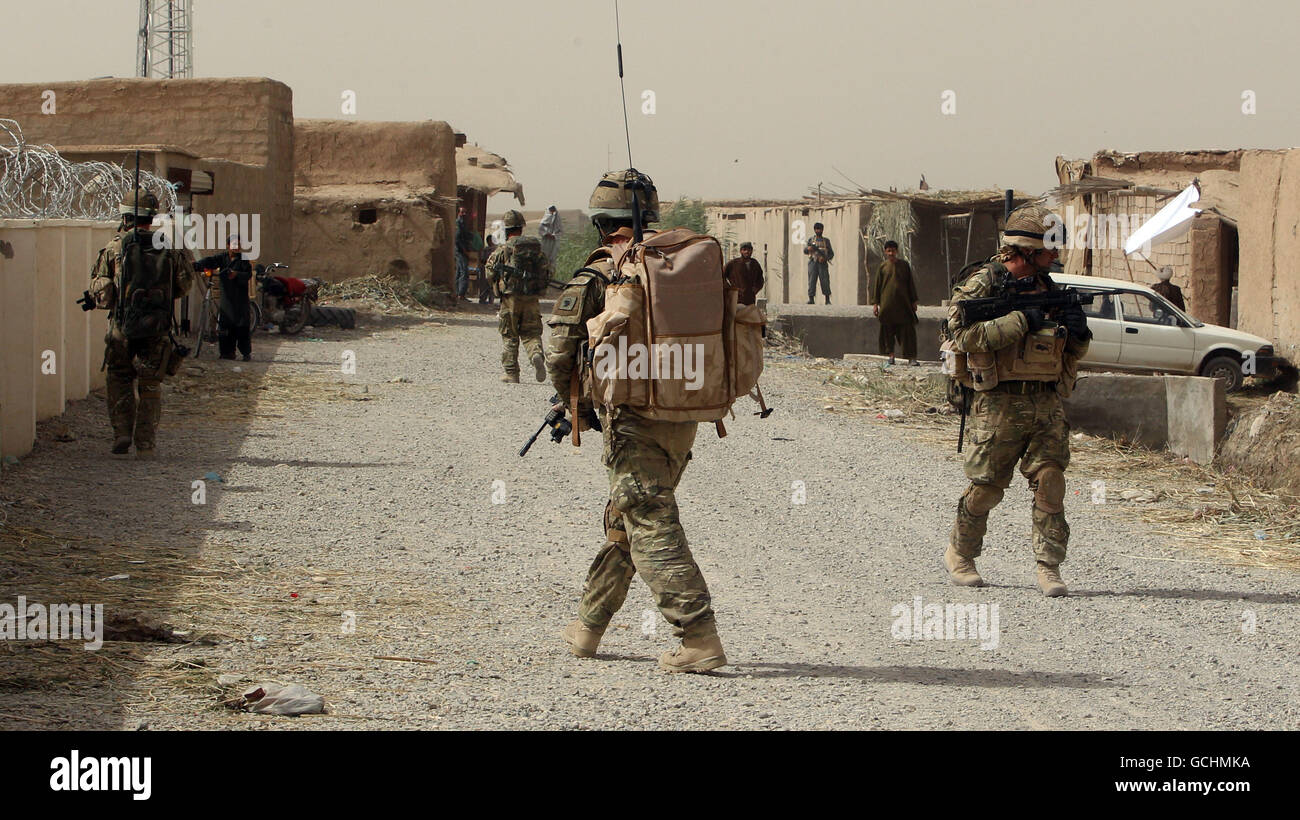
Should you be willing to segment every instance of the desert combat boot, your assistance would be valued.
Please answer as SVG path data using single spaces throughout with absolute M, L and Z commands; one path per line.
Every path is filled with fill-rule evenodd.
M 594 657 L 604 631 L 591 628 L 577 618 L 564 629 L 562 635 L 569 647 L 572 654 L 580 658 L 590 658 Z
M 707 634 L 694 637 L 683 637 L 681 644 L 678 648 L 660 656 L 659 664 L 662 669 L 673 672 L 704 672 L 727 665 L 727 660 L 720 639 L 715 631 Z
M 950 544 L 943 555 L 943 563 L 949 574 L 952 581 L 955 585 L 976 587 L 985 585 L 975 566 L 974 559 L 963 556 L 956 552 Z
M 1061 577 L 1058 566 L 1045 564 L 1041 562 L 1037 562 L 1037 582 L 1040 589 L 1046 597 L 1061 597 L 1068 595 L 1068 589 Z

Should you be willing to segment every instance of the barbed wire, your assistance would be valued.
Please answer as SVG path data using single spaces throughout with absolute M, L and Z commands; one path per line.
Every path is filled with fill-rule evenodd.
M 134 170 L 114 163 L 98 161 L 73 162 L 62 157 L 52 145 L 28 145 L 17 121 L 0 118 L 0 218 L 119 220 L 119 203 L 128 201 L 134 189 Z M 141 169 L 139 186 L 157 196 L 160 212 L 170 212 L 175 206 L 175 192 L 169 181 Z

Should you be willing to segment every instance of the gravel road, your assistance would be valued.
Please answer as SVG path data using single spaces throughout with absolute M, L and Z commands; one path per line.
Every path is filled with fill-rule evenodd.
M 1299 726 L 1296 575 L 1220 564 L 1087 501 L 1090 475 L 1067 472 L 1072 555 L 1063 569 L 1072 597 L 1046 600 L 1036 590 L 1028 541 L 1030 495 L 1019 480 L 993 515 L 981 570 L 992 587 L 971 590 L 948 585 L 939 559 L 964 480 L 956 455 L 880 421 L 824 412 L 822 397 L 838 391 L 794 358 L 770 359 L 762 384 L 775 414 L 760 421 L 742 401 L 725 440 L 704 425 L 678 494 L 685 530 L 710 586 L 730 665 L 709 676 L 661 673 L 654 661 L 674 640 L 639 578 L 594 661 L 570 657 L 558 634 L 574 614 L 583 576 L 601 540 L 599 521 L 607 487 L 597 435 L 578 449 L 541 438 L 525 459 L 516 453 L 546 411 L 547 385 L 500 383 L 495 318 L 463 314 L 407 327 L 323 332 L 254 351 L 276 362 L 247 367 L 246 378 L 314 385 L 334 396 L 287 412 L 255 412 L 242 434 L 203 457 L 204 437 L 172 422 L 159 435 L 163 458 L 150 467 L 109 460 L 101 407 L 86 405 L 68 415 L 81 441 L 39 451 L 11 474 L 57 509 L 91 491 L 68 471 L 115 471 L 179 499 L 150 527 L 192 534 L 198 561 L 248 570 L 228 581 L 225 598 L 242 602 L 225 623 L 179 606 L 172 623 L 222 633 L 219 645 L 150 647 L 150 663 L 203 656 L 205 683 L 150 685 L 163 707 L 118 691 L 113 720 L 124 728 L 493 728 L 1278 729 Z M 303 683 L 324 696 L 332 714 L 298 720 L 243 714 L 215 707 L 211 684 L 219 674 Z M 987 603 L 985 637 L 910 636 L 913 606 Z M 182 525 L 189 484 L 210 462 L 225 478 L 209 490 L 206 519 Z M 356 353 L 355 375 L 336 366 L 348 349 Z M 135 525 L 110 519 L 97 527 L 123 533 Z M 90 524 L 68 513 L 61 525 Z

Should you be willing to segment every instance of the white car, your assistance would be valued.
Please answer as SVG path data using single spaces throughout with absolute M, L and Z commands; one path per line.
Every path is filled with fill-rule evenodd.
M 1272 377 L 1283 362 L 1275 356 L 1271 342 L 1261 337 L 1224 327 L 1206 324 L 1187 315 L 1150 288 L 1136 283 L 1099 277 L 1053 274 L 1051 279 L 1063 286 L 1083 292 L 1110 289 L 1124 290 L 1123 294 L 1094 296 L 1092 304 L 1083 306 L 1093 336 L 1087 356 L 1079 363 L 1088 368 L 1163 372 L 1220 378 L 1228 391 L 1239 390 L 1246 375 Z

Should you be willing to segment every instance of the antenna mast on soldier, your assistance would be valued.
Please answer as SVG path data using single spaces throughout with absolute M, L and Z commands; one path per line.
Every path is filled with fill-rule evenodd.
M 141 0 L 136 65 L 136 76 L 162 78 L 189 78 L 193 76 L 192 53 L 192 21 L 191 0 Z

